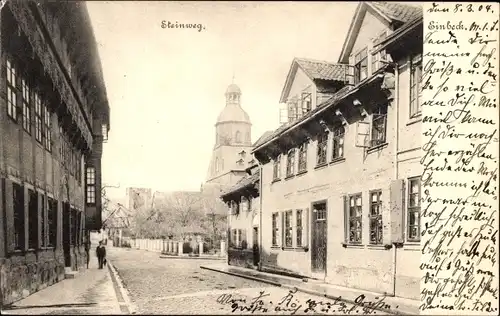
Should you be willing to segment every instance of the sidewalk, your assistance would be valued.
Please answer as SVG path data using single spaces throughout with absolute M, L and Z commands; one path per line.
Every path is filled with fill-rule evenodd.
M 200 268 L 236 276 L 270 284 L 287 288 L 296 288 L 300 291 L 305 293 L 327 297 L 333 299 L 337 298 L 348 303 L 355 304 L 355 301 L 362 295 L 364 295 L 364 302 L 377 302 L 382 299 L 383 294 L 365 291 L 356 289 L 337 286 L 310 279 L 306 282 L 301 279 L 269 273 L 257 271 L 255 270 L 219 263 L 216 264 L 200 266 Z M 383 299 L 383 303 L 390 305 L 390 309 L 380 307 L 375 309 L 393 314 L 406 315 L 419 315 L 419 301 L 398 297 L 391 297 L 387 296 Z
M 117 294 L 108 268 L 98 269 L 96 257 L 91 257 L 89 268 L 81 271 L 72 279 L 66 279 L 31 295 L 26 298 L 16 302 L 2 310 L 2 314 L 31 315 L 83 315 L 126 314 L 125 310 L 121 310 Z

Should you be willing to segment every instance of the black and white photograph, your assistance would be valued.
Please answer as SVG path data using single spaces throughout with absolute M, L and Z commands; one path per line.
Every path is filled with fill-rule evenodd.
M 75 1 L 1 0 L 0 11 L 0 313 L 18 315 L 187 315 L 499 315 L 498 285 L 498 130 L 499 6 L 497 2 L 203 1 Z

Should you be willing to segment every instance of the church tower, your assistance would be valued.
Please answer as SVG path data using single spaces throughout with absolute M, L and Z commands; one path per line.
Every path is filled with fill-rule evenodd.
M 241 106 L 241 90 L 236 84 L 232 83 L 227 89 L 225 94 L 226 100 L 226 105 L 219 115 L 215 127 L 216 132 L 215 137 L 215 142 L 206 180 L 206 183 L 218 184 L 223 187 L 235 185 L 234 184 L 245 175 L 245 170 L 251 158 L 250 152 L 252 148 L 251 137 L 251 123 L 248 115 Z

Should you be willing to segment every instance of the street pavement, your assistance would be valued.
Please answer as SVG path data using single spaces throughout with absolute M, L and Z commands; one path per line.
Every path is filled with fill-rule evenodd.
M 160 258 L 158 253 L 126 248 L 114 248 L 108 247 L 108 258 L 117 271 L 124 286 L 128 291 L 130 298 L 137 314 L 249 314 L 302 315 L 307 314 L 354 315 L 373 314 L 382 315 L 383 313 L 319 296 L 298 292 L 288 289 L 213 271 L 201 269 L 201 265 L 213 264 L 214 260 L 190 259 L 168 259 Z

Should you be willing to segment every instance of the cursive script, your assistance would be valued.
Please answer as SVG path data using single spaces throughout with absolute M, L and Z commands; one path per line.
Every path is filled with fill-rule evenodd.
M 251 298 L 245 297 L 237 297 L 232 294 L 222 294 L 217 299 L 217 303 L 224 305 L 229 307 L 232 313 L 239 314 L 243 313 L 258 314 L 262 314 L 266 313 L 273 314 L 299 315 L 310 314 L 364 315 L 377 314 L 381 311 L 397 310 L 399 306 L 392 306 L 385 301 L 385 297 L 375 297 L 374 300 L 368 300 L 365 295 L 359 295 L 354 301 L 347 303 L 341 296 L 337 297 L 320 299 L 316 298 L 304 298 L 304 294 L 299 298 L 297 294 L 298 290 L 295 288 L 288 291 L 286 295 L 275 300 L 272 299 L 272 295 L 265 291 L 260 291 L 256 296 Z
M 498 145 L 498 57 L 499 5 L 494 3 L 425 3 L 424 44 L 424 53 L 422 83 L 423 103 L 423 151 L 421 162 L 423 167 L 422 182 L 421 241 L 422 245 L 421 270 L 421 314 L 498 314 L 498 308 Z

